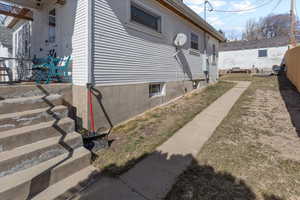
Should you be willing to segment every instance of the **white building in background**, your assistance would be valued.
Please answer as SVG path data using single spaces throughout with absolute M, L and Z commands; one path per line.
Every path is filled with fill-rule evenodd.
M 219 70 L 226 70 L 234 68 L 247 69 L 257 68 L 260 69 L 271 69 L 275 65 L 281 65 L 286 51 L 288 50 L 288 46 L 289 38 L 287 37 L 277 37 L 279 38 L 266 39 L 262 40 L 250 41 L 237 41 L 225 43 L 221 44 L 220 48 L 219 63 Z

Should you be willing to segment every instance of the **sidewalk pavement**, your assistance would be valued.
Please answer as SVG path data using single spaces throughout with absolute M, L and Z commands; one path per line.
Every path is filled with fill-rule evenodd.
M 249 86 L 251 82 L 237 82 L 237 85 L 214 102 L 180 130 L 166 142 L 156 149 L 156 151 L 148 156 L 137 164 L 127 172 L 117 178 L 110 178 L 106 177 L 99 180 L 80 195 L 75 198 L 77 200 L 150 200 L 158 200 L 164 198 L 176 182 L 176 178 L 183 172 L 184 172 L 191 162 L 197 155 L 206 141 L 208 140 L 242 94 Z

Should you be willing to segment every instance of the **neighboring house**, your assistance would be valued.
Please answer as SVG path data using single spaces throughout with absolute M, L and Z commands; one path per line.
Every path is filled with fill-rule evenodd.
M 31 9 L 33 13 L 33 21 L 18 21 L 14 34 L 14 56 L 21 56 L 30 58 L 47 56 L 50 50 L 55 51 L 56 56 L 72 56 L 73 103 L 77 110 L 78 117 L 82 119 L 84 128 L 88 126 L 89 117 L 88 112 L 87 83 L 93 84 L 95 92 L 94 104 L 97 128 L 110 128 L 110 121 L 114 125 L 153 107 L 164 103 L 191 90 L 200 84 L 205 84 L 204 70 L 209 71 L 210 82 L 217 81 L 219 43 L 226 41 L 223 36 L 188 7 L 180 1 L 164 0 L 68 0 L 60 1 L 46 0 L 38 1 L 4 0 L 11 3 Z M 188 35 L 188 42 L 180 49 L 176 49 L 173 43 L 174 39 L 179 32 Z
M 4 61 L 5 58 L 10 58 L 12 55 L 12 31 L 1 25 L 0 26 L 0 82 L 8 81 L 10 77 L 6 76 L 7 72 L 3 67 L 5 67 L 10 66 L 11 62 L 12 61 L 6 60 Z
M 224 43 L 220 46 L 219 69 L 226 70 L 234 68 L 249 69 L 255 68 L 269 70 L 271 69 L 273 65 L 281 65 L 284 57 L 285 53 L 288 49 L 289 37 L 279 37 L 275 38 L 261 40 L 249 41 L 236 41 Z
M 12 53 L 12 36 L 13 32 L 5 27 L 0 25 L 0 57 L 11 57 Z

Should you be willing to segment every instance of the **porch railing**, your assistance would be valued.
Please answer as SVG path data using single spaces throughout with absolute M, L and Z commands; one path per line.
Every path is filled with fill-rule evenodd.
M 25 81 L 31 81 L 32 77 L 32 60 L 23 58 L 12 58 L 0 57 L 0 83 L 11 83 Z

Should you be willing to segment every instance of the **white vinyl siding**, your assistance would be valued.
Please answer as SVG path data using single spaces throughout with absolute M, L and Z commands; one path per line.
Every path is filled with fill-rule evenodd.
M 76 1 L 72 1 L 72 3 L 77 3 L 76 10 L 75 14 L 74 31 L 72 39 L 72 47 L 73 51 L 72 54 L 73 66 L 73 70 L 72 74 L 73 84 L 78 85 L 84 85 L 88 82 L 88 78 L 89 58 L 88 60 L 89 55 L 88 32 L 88 18 L 89 12 L 88 8 L 89 8 L 88 4 L 89 0 L 78 0 Z
M 94 43 L 93 47 L 94 71 L 94 77 L 95 83 L 104 85 L 150 82 L 163 82 L 195 79 L 203 77 L 202 67 L 203 63 L 202 54 L 199 56 L 191 55 L 189 50 L 190 46 L 188 42 L 183 49 L 182 61 L 185 66 L 184 69 L 174 57 L 176 50 L 173 44 L 173 40 L 177 33 L 182 32 L 189 36 L 192 31 L 199 36 L 199 50 L 203 52 L 203 37 L 203 32 L 156 2 L 151 0 L 131 0 L 144 6 L 152 12 L 157 13 L 162 17 L 162 26 L 161 35 L 154 35 L 142 30 L 134 29 L 129 26 L 130 12 L 130 0 L 97 0 L 94 4 Z

